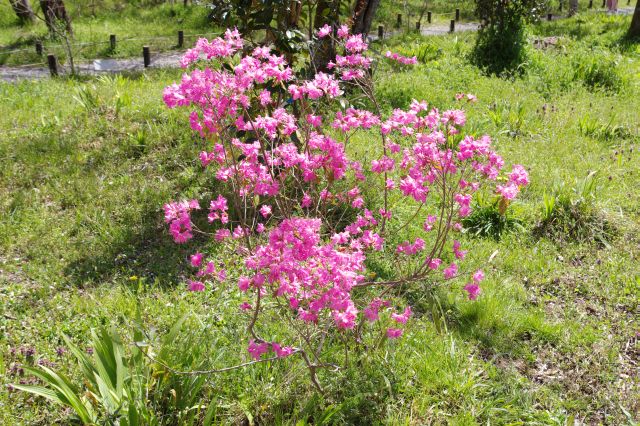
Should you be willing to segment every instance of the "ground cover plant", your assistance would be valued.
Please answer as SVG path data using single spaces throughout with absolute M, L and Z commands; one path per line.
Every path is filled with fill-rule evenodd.
M 236 284 L 242 256 L 198 233 L 183 245 L 172 244 L 161 206 L 171 199 L 214 199 L 226 189 L 201 169 L 201 136 L 185 130 L 186 110 L 166 108 L 160 100 L 164 88 L 181 79 L 181 70 L 156 70 L 141 75 L 1 84 L 0 195 L 0 303 L 2 307 L 0 420 L 7 424 L 68 424 L 72 412 L 6 385 L 44 385 L 24 368 L 42 366 L 67 377 L 82 398 L 89 389 L 97 400 L 91 407 L 104 407 L 101 390 L 90 384 L 63 334 L 96 365 L 99 342 L 122 342 L 123 374 L 143 389 L 133 405 L 145 408 L 150 424 L 258 423 L 395 424 L 566 424 L 576 420 L 588 423 L 631 424 L 638 419 L 638 300 L 640 289 L 638 262 L 638 94 L 639 54 L 636 46 L 620 43 L 630 18 L 582 14 L 572 20 L 544 23 L 529 29 L 532 38 L 558 36 L 558 45 L 542 49 L 529 45 L 527 71 L 520 77 L 507 80 L 487 76 L 467 61 L 475 36 L 399 37 L 371 47 L 413 57 L 411 50 L 431 45 L 438 55 L 424 55 L 416 65 L 402 67 L 381 58 L 373 74 L 385 82 L 376 89 L 382 114 L 409 108 L 414 97 L 441 109 L 465 107 L 468 134 L 492 134 L 497 151 L 527 168 L 531 182 L 505 211 L 520 224 L 489 238 L 464 229 L 458 240 L 469 252 L 464 262 L 469 271 L 484 269 L 482 292 L 474 302 L 463 289 L 467 276 L 430 288 L 410 289 L 393 299 L 399 309 L 410 305 L 413 313 L 401 336 L 365 353 L 338 373 L 323 368 L 317 372 L 324 394 L 310 387 L 308 368 L 295 357 L 259 363 L 228 372 L 201 376 L 177 373 L 221 368 L 253 360 L 245 348 L 250 338 L 238 306 L 246 300 L 234 286 L 208 285 L 206 292 L 187 292 L 188 280 L 194 278 L 189 256 L 200 251 Z M 587 80 L 574 66 L 601 52 L 611 55 L 611 71 L 621 78 L 615 88 L 591 81 L 610 81 L 602 72 Z M 379 145 L 364 131 L 350 139 L 347 150 L 365 165 L 378 158 Z M 393 254 L 369 258 L 371 279 L 390 279 L 396 271 Z M 421 237 L 423 222 L 411 222 L 390 240 L 397 245 Z M 344 366 L 345 345 L 352 350 L 355 344 L 336 340 L 327 343 L 328 358 Z M 393 217 L 409 219 L 416 210 L 398 205 Z M 478 197 L 473 200 L 499 216 L 502 208 Z M 382 192 L 362 190 L 365 203 L 377 202 Z M 607 222 L 606 245 L 599 236 L 603 219 Z M 455 97 L 459 93 L 476 95 L 477 103 Z M 282 337 L 287 329 L 276 325 L 268 332 Z M 103 421 L 114 411 L 98 408 Z M 208 220 L 193 218 L 204 229 Z

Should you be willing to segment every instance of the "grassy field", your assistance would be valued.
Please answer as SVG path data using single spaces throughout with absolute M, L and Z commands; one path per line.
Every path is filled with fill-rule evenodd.
M 507 161 L 519 162 L 529 168 L 532 182 L 509 212 L 512 220 L 504 233 L 487 205 L 467 225 L 490 236 L 466 234 L 463 244 L 474 246 L 468 268 L 483 267 L 488 277 L 478 302 L 468 302 L 457 286 L 405 294 L 417 315 L 404 338 L 388 345 L 383 354 L 363 354 L 339 373 L 320 372 L 326 395 L 315 395 L 304 367 L 292 359 L 269 365 L 263 364 L 219 375 L 195 377 L 164 373 L 151 375 L 145 401 L 162 424 L 186 424 L 208 409 L 215 423 L 230 424 L 571 424 L 575 420 L 588 424 L 631 425 L 640 420 L 640 209 L 639 176 L 640 46 L 620 41 L 631 18 L 584 15 L 531 28 L 530 39 L 557 36 L 557 43 L 542 49 L 530 48 L 525 74 L 508 80 L 484 75 L 466 60 L 475 36 L 471 34 L 424 38 L 409 35 L 387 41 L 389 47 L 422 57 L 420 65 L 407 71 L 378 68 L 379 94 L 386 108 L 406 107 L 412 98 L 423 99 L 440 108 L 451 107 L 456 92 L 474 93 L 480 101 L 467 109 L 471 129 L 494 136 Z M 0 85 L 0 311 L 0 424 L 68 424 L 69 413 L 37 397 L 11 390 L 7 384 L 31 380 L 20 373 L 19 365 L 52 364 L 77 380 L 79 371 L 61 336 L 66 333 L 81 349 L 90 347 L 90 329 L 115 325 L 129 346 L 141 329 L 166 362 L 180 370 L 215 368 L 246 360 L 244 322 L 237 316 L 238 295 L 234 285 L 203 294 L 184 292 L 188 255 L 198 247 L 227 265 L 232 277 L 235 258 L 201 237 L 185 246 L 173 245 L 162 220 L 162 203 L 182 195 L 204 199 L 216 192 L 211 178 L 202 173 L 197 158 L 202 143 L 188 131 L 186 111 L 168 111 L 161 102 L 162 89 L 181 75 L 178 70 L 155 70 L 143 74 L 83 80 L 52 80 Z M 171 327 L 184 317 L 179 334 L 163 340 Z M 365 135 L 354 147 L 367 159 Z M 339 342 L 331 342 L 337 354 L 343 350 Z
M 182 29 L 185 34 L 185 46 L 194 43 L 198 34 L 211 34 L 216 30 L 207 19 L 208 10 L 203 7 L 190 6 L 185 8 L 180 4 L 172 7 L 167 3 L 161 6 L 147 7 L 118 2 L 110 7 L 100 6 L 94 9 L 89 2 L 79 1 L 67 1 L 74 31 L 74 36 L 72 40 L 74 59 L 118 58 L 142 55 L 142 45 L 149 45 L 154 52 L 177 48 L 177 32 Z M 0 7 L 0 65 L 16 65 L 41 63 L 44 59 L 35 53 L 35 40 L 42 41 L 45 54 L 56 54 L 63 63 L 67 55 L 62 39 L 51 37 L 44 22 L 39 19 L 32 25 L 20 25 L 8 2 L 1 2 Z M 117 50 L 111 51 L 109 40 L 110 34 L 115 34 L 117 38 Z

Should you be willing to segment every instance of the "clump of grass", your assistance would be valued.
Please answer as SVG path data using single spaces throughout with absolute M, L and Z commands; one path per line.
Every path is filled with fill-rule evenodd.
M 564 243 L 569 242 L 582 243 L 594 243 L 602 247 L 610 247 L 609 241 L 617 234 L 615 228 L 595 205 L 598 188 L 597 172 L 591 172 L 585 178 L 578 180 L 574 186 L 568 190 L 562 186 L 557 188 L 550 194 L 544 194 L 543 203 L 543 218 L 534 230 L 534 235 L 548 238 L 554 241 Z
M 509 232 L 524 230 L 522 220 L 515 216 L 513 212 L 509 209 L 506 201 L 501 198 L 497 198 L 490 200 L 480 198 L 475 206 L 471 215 L 463 219 L 462 223 L 464 231 L 471 235 L 478 237 L 489 238 L 499 241 L 502 236 Z
M 614 92 L 619 92 L 624 85 L 624 81 L 618 69 L 618 62 L 612 55 L 607 53 L 594 51 L 591 55 L 575 55 L 572 65 L 574 71 L 573 76 L 573 81 L 578 81 L 591 90 L 602 90 Z
M 605 141 L 611 141 L 619 139 L 627 139 L 632 137 L 633 135 L 631 131 L 627 126 L 614 124 L 614 117 L 611 117 L 605 124 L 587 114 L 578 121 L 578 126 L 579 130 L 582 135 Z

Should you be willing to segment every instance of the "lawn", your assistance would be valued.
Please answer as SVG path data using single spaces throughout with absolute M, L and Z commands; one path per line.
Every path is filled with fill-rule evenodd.
M 529 55 L 524 74 L 507 78 L 484 75 L 467 60 L 475 35 L 470 33 L 425 38 L 414 35 L 394 37 L 372 47 L 377 51 L 389 49 L 420 56 L 420 64 L 403 70 L 382 63 L 377 69 L 378 93 L 386 112 L 420 98 L 441 109 L 455 107 L 455 93 L 474 93 L 480 101 L 467 107 L 469 126 L 474 133 L 491 134 L 508 163 L 520 162 L 529 170 L 531 183 L 508 211 L 509 223 L 503 223 L 481 198 L 461 242 L 471 248 L 468 269 L 483 268 L 488 276 L 478 301 L 469 301 L 461 291 L 462 281 L 433 289 L 428 283 L 402 295 L 416 313 L 403 338 L 388 343 L 380 353 L 363 354 L 337 373 L 324 370 L 319 373 L 326 394 L 318 395 L 310 385 L 305 367 L 292 358 L 213 375 L 181 376 L 159 367 L 149 383 L 145 400 L 163 424 L 200 424 L 206 412 L 215 424 L 570 424 L 575 420 L 586 424 L 631 425 L 640 420 L 640 154 L 640 46 L 621 41 L 631 17 L 581 14 L 572 19 L 531 26 Z M 8 384 L 34 381 L 19 366 L 45 364 L 78 380 L 79 368 L 62 337 L 66 335 L 83 350 L 91 346 L 91 330 L 105 325 L 117 328 L 129 352 L 141 338 L 178 371 L 217 368 L 247 360 L 245 323 L 236 312 L 241 299 L 235 287 L 239 257 L 201 236 L 180 247 L 172 243 L 163 220 L 162 204 L 177 198 L 209 198 L 217 193 L 212 177 L 202 172 L 197 156 L 203 141 L 189 130 L 185 110 L 168 110 L 162 102 L 162 88 L 180 78 L 180 70 L 153 70 L 142 74 L 84 79 L 60 79 L 0 84 L 0 311 L 0 424 L 68 424 L 69 412 L 38 397 L 11 389 Z M 229 284 L 201 294 L 184 291 L 190 273 L 187 257 L 198 248 L 229 269 Z M 371 160 L 365 133 L 349 146 L 365 163 Z M 557 42 L 540 49 L 533 47 L 533 40 L 554 36 Z M 394 238 L 410 239 L 420 224 L 413 224 Z M 344 348 L 338 339 L 329 343 L 339 355 Z M 385 258 L 370 268 L 385 271 Z M 162 339 L 177 322 L 180 330 Z M 114 30 L 104 25 L 100 38 Z M 368 202 L 377 194 L 365 194 Z

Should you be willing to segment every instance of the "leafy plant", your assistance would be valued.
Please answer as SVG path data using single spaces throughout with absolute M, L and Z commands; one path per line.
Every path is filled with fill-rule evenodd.
M 578 127 L 581 134 L 587 136 L 606 141 L 612 141 L 620 139 L 626 139 L 631 137 L 632 133 L 628 127 L 614 124 L 615 117 L 613 115 L 605 124 L 587 114 L 586 114 L 580 118 L 578 122 Z
M 156 424 L 157 420 L 147 405 L 146 398 L 149 370 L 137 348 L 131 356 L 126 356 L 122 341 L 115 329 L 108 330 L 103 328 L 98 331 L 92 331 L 92 342 L 93 354 L 89 355 L 73 344 L 67 336 L 63 336 L 67 346 L 76 358 L 80 366 L 85 390 L 73 385 L 67 377 L 44 366 L 37 368 L 28 368 L 28 371 L 43 381 L 46 386 L 13 385 L 15 388 L 42 396 L 56 403 L 70 407 L 83 424 L 95 424 L 100 418 L 111 424 L 119 424 L 127 426 Z
M 492 238 L 497 241 L 506 233 L 516 231 L 522 231 L 524 228 L 521 220 L 517 218 L 500 197 L 493 197 L 493 199 L 489 199 L 485 197 L 479 197 L 471 215 L 462 220 L 464 231 L 473 236 L 480 237 L 487 237 Z

